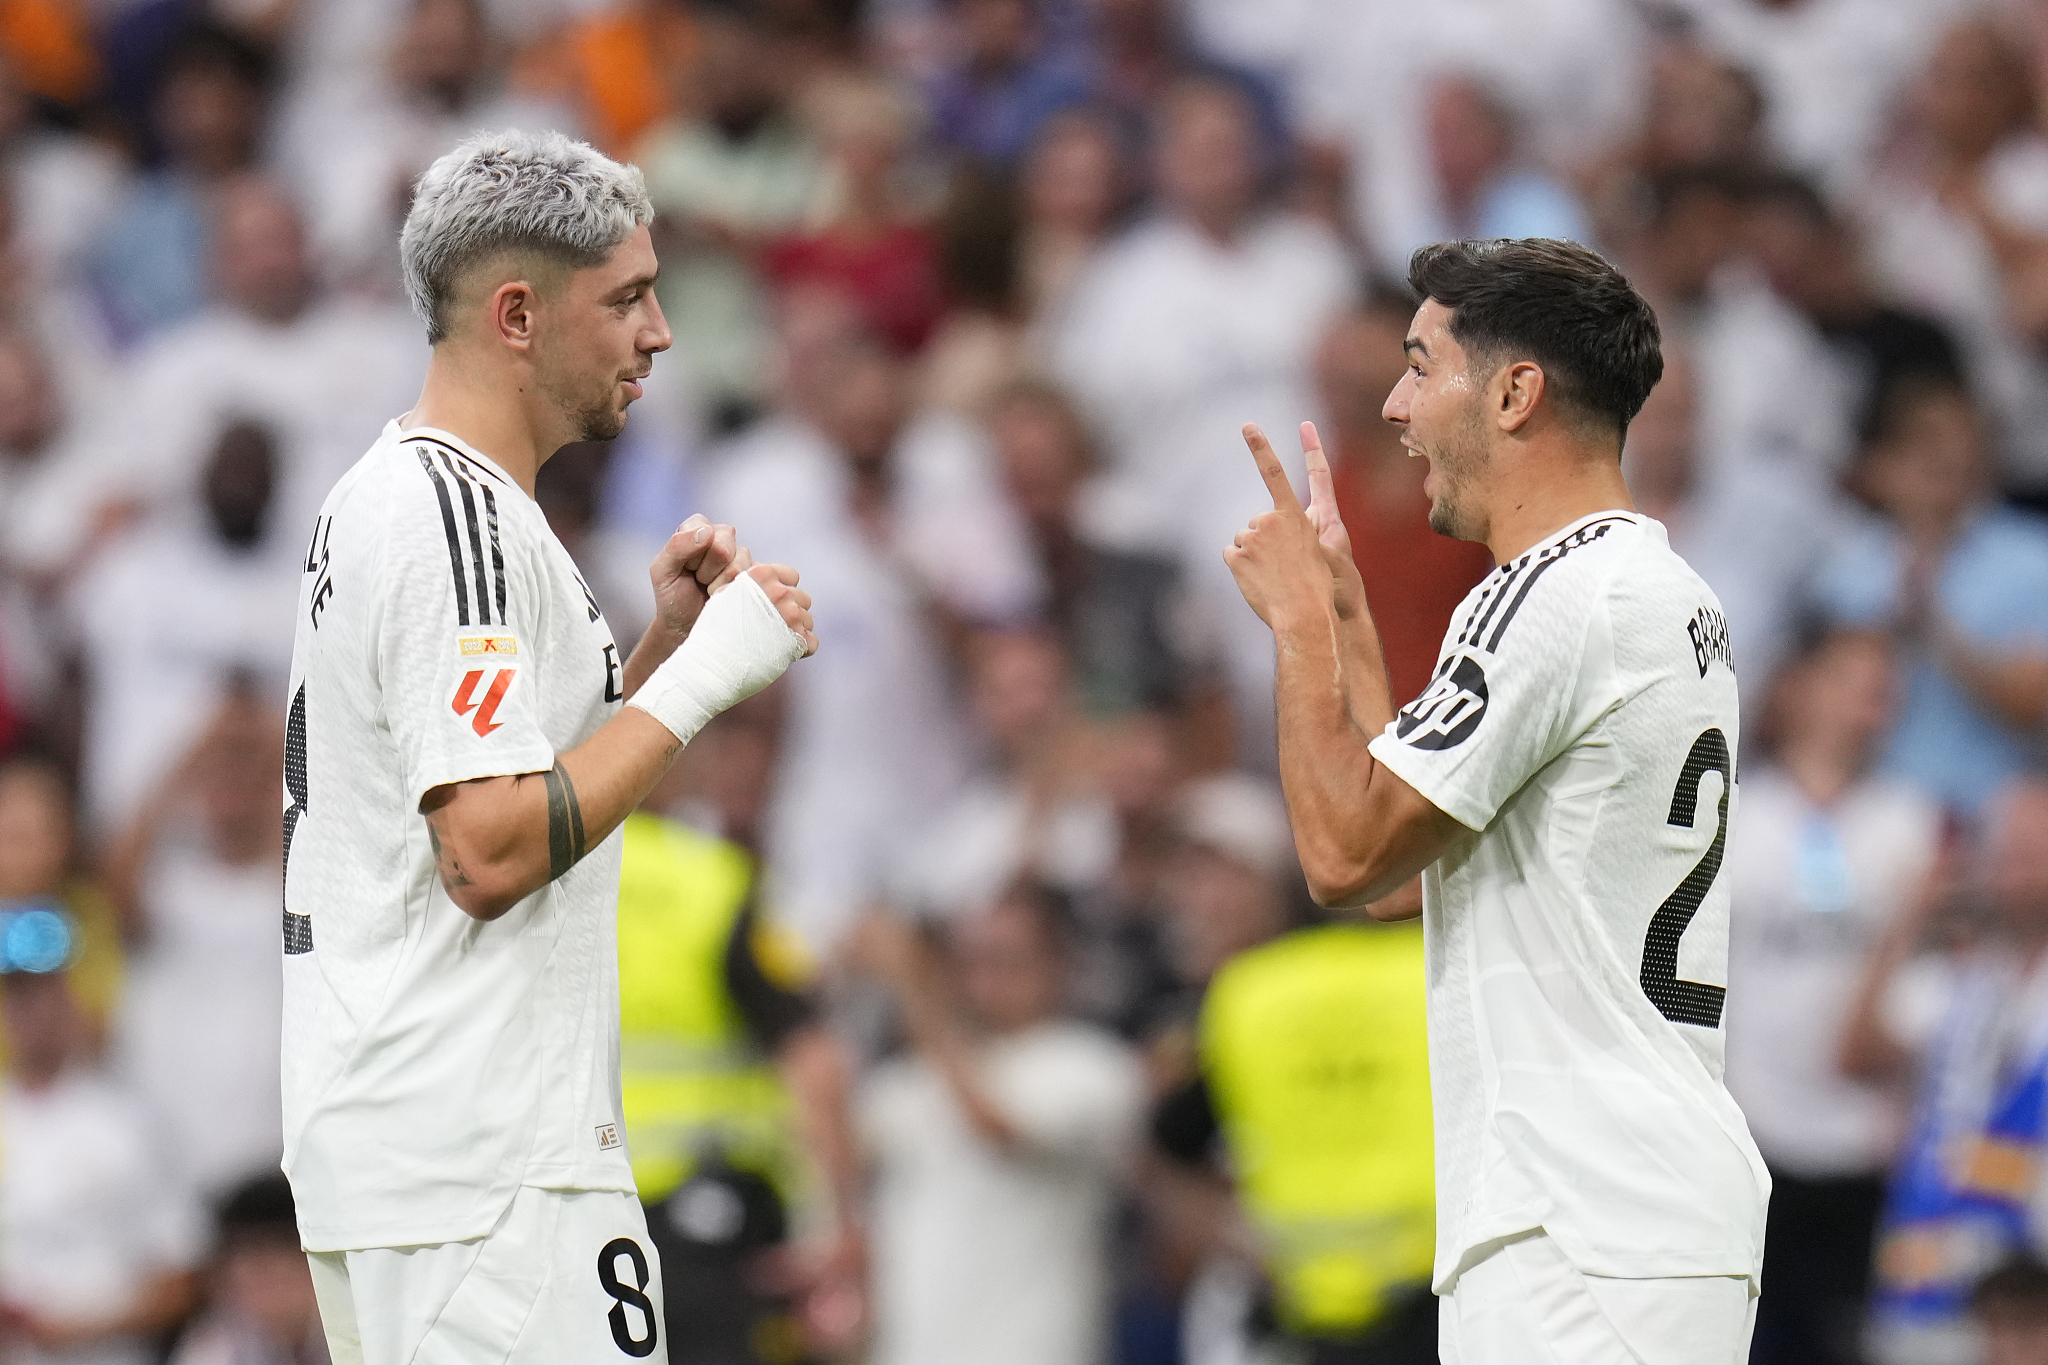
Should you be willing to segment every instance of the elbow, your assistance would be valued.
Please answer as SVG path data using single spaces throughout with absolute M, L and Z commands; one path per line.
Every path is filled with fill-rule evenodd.
M 1376 879 L 1376 870 L 1368 859 L 1350 851 L 1327 846 L 1302 846 L 1298 850 L 1302 867 L 1311 897 L 1320 908 L 1336 911 L 1355 910 L 1365 906 Z
M 495 921 L 509 911 L 523 896 L 511 888 L 501 888 L 480 883 L 472 883 L 465 886 L 446 886 L 450 900 L 468 916 L 481 922 Z

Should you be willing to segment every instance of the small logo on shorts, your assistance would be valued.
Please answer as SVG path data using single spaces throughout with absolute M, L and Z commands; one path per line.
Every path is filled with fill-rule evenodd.
M 611 1150 L 620 1146 L 620 1139 L 617 1124 L 597 1125 L 596 1132 L 599 1150 Z

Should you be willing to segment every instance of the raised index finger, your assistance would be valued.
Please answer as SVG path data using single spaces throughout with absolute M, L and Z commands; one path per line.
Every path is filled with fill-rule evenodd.
M 1334 514 L 1336 504 L 1333 479 L 1329 463 L 1313 423 L 1303 422 L 1300 427 L 1307 469 L 1311 507 L 1321 506 Z
M 1249 448 L 1272 497 L 1275 510 L 1300 514 L 1303 509 L 1280 460 L 1260 428 L 1255 424 L 1247 423 L 1243 429 L 1243 436 Z

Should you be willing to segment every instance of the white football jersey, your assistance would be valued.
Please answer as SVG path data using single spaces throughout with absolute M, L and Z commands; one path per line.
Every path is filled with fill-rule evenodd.
M 1712 591 L 1672 552 L 1661 524 L 1633 513 L 1606 511 L 1575 522 L 1485 578 L 1454 614 L 1434 680 L 1370 746 L 1376 759 L 1470 831 L 1423 874 L 1439 1219 L 1436 1290 L 1449 1293 L 1475 1247 L 1540 1226 L 1582 1272 L 1628 1278 L 1759 1274 L 1769 1176 L 1721 1076 L 1730 897 L 1720 871 L 1734 799 L 1739 716 L 1725 623 Z
M 283 1087 L 286 1153 L 305 1248 L 321 1252 L 463 1240 L 488 1234 L 519 1188 L 634 1190 L 620 1128 L 615 917 L 620 845 L 616 831 L 567 873 L 488 924 L 469 917 L 442 888 L 420 800 L 433 787 L 479 778 L 546 771 L 619 709 L 624 669 L 608 625 L 537 505 L 496 465 L 448 433 L 394 424 L 325 499 L 304 564 L 292 671 L 285 783 Z

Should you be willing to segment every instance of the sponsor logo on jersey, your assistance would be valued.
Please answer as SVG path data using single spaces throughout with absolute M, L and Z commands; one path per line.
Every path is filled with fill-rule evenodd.
M 519 651 L 517 637 L 508 635 L 467 635 L 458 638 L 458 647 L 460 654 L 467 657 L 484 656 L 517 655 Z
M 1420 749 L 1441 750 L 1461 744 L 1475 731 L 1487 708 L 1489 692 L 1483 669 L 1474 658 L 1460 655 L 1447 671 L 1442 669 L 1426 690 L 1399 713 L 1396 724 L 1396 737 Z
M 1686 628 L 1693 650 L 1700 677 L 1705 678 L 1711 664 L 1719 662 L 1733 672 L 1732 651 L 1726 619 L 1720 611 L 1707 607 L 1700 607 Z
M 493 670 L 480 669 L 468 671 L 463 677 L 450 706 L 458 716 L 473 716 L 472 727 L 479 737 L 486 737 L 502 725 L 493 720 L 514 679 L 517 670 L 512 667 Z M 483 682 L 487 671 L 493 675 L 488 685 Z

